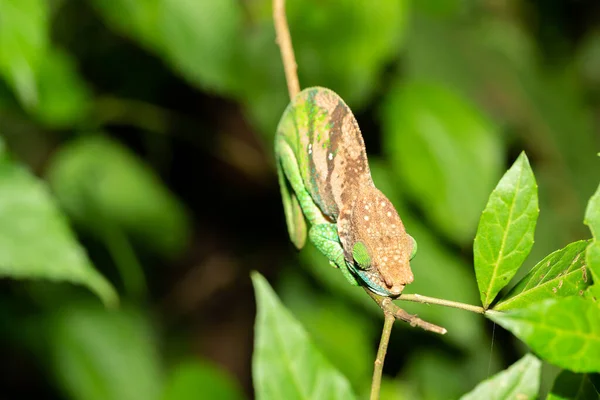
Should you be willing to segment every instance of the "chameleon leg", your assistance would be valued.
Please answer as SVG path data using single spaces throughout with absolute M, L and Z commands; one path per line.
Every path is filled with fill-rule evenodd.
M 276 152 L 279 162 L 287 180 L 291 186 L 304 214 L 312 225 L 328 223 L 321 211 L 314 202 L 306 188 L 303 180 L 293 151 L 283 138 L 279 137 L 276 140 Z
M 309 232 L 309 237 L 311 241 L 330 261 L 335 266 L 337 266 L 348 281 L 353 285 L 358 286 L 359 284 L 348 268 L 345 261 L 343 248 L 340 243 L 336 225 L 329 223 L 323 223 L 325 224 L 313 225 Z
M 303 248 L 306 240 L 307 228 L 306 222 L 301 208 L 298 199 L 293 191 L 291 191 L 280 162 L 278 160 L 277 165 L 277 172 L 284 209 L 288 231 L 291 240 L 297 249 Z

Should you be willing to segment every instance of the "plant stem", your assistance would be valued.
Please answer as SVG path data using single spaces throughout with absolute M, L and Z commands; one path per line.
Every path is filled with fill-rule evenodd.
M 448 300 L 419 295 L 420 294 L 402 294 L 396 300 L 401 300 L 421 303 L 426 304 L 433 304 L 460 309 L 472 312 L 481 314 L 485 314 L 486 310 L 482 307 Z
M 384 312 L 385 318 L 380 342 L 375 362 L 370 396 L 370 400 L 378 400 L 380 396 L 380 390 L 383 368 L 384 362 L 393 325 L 396 316 L 389 312 Z
M 300 87 L 297 74 L 297 65 L 295 59 L 293 48 L 285 11 L 285 0 L 273 0 L 273 16 L 276 33 L 276 41 L 280 48 L 290 99 L 293 99 L 300 91 Z
M 419 327 L 425 330 L 440 334 L 444 334 L 448 331 L 444 328 L 423 320 L 414 315 L 408 313 L 393 303 L 390 298 L 380 296 L 372 292 L 368 288 L 363 288 L 367 293 L 382 309 L 385 315 L 390 314 L 395 318 L 409 323 L 413 327 Z

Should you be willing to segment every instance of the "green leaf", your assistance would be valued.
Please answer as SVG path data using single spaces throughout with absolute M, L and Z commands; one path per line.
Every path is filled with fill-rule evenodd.
M 592 295 L 598 299 L 600 299 L 600 185 L 589 201 L 585 214 L 584 223 L 590 227 L 594 239 L 588 247 L 586 253 L 586 262 L 590 270 L 595 283 L 590 289 Z
M 77 72 L 74 61 L 67 53 L 52 47 L 46 54 L 40 68 L 37 78 L 39 99 L 39 103 L 33 113 L 43 123 L 55 128 L 67 127 L 82 120 L 90 109 L 90 91 L 86 84 Z
M 0 276 L 18 279 L 46 279 L 54 281 L 65 281 L 86 286 L 100 297 L 107 306 L 114 306 L 118 301 L 117 294 L 108 281 L 96 271 L 71 230 L 66 219 L 59 211 L 45 185 L 26 170 L 8 159 L 7 154 L 0 154 Z
M 171 256 L 179 253 L 186 244 L 189 232 L 189 224 L 184 207 L 163 184 L 153 171 L 127 149 L 118 143 L 100 135 L 91 135 L 83 137 L 65 145 L 59 150 L 51 161 L 48 171 L 48 179 L 62 206 L 81 226 L 99 235 L 105 235 L 107 223 L 113 224 L 136 237 L 161 254 Z
M 538 394 L 540 383 L 541 361 L 532 355 L 527 354 L 517 362 L 507 369 L 495 375 L 489 379 L 481 383 L 471 392 L 461 397 L 461 400 L 492 399 L 517 399 L 521 400 L 530 399 L 536 399 Z
M 538 206 L 537 187 L 534 176 L 525 153 L 521 153 L 513 165 L 504 175 L 491 195 L 481 217 L 474 243 L 474 256 L 475 270 L 482 303 L 485 308 L 489 306 L 502 288 L 506 286 L 522 264 L 529 253 L 534 241 L 534 233 L 539 210 Z
M 253 357 L 253 380 L 257 399 L 351 399 L 355 398 L 345 377 L 335 370 L 331 365 L 315 347 L 302 327 L 281 304 L 279 300 L 265 279 L 259 273 L 253 272 L 252 276 L 257 302 L 257 316 L 255 328 L 255 345 Z
M 407 192 L 430 220 L 438 226 L 446 236 L 461 244 L 465 244 L 470 241 L 475 231 L 480 209 L 484 206 L 487 197 L 501 173 L 503 148 L 495 129 L 481 113 L 464 99 L 441 86 L 428 83 L 410 82 L 392 89 L 384 101 L 383 120 L 385 148 L 395 170 L 404 182 Z
M 217 366 L 205 361 L 191 360 L 178 365 L 172 373 L 166 385 L 162 400 L 186 400 L 209 399 L 240 400 L 245 398 L 236 382 L 227 374 Z
M 280 276 L 277 287 L 283 303 L 293 314 L 307 331 L 316 346 L 331 363 L 337 369 L 351 382 L 353 389 L 358 393 L 370 387 L 373 360 L 375 359 L 375 349 L 372 344 L 376 337 L 380 335 L 380 325 L 372 323 L 371 316 L 361 312 L 344 298 L 337 296 L 327 296 L 321 288 L 316 287 L 296 268 L 285 268 Z M 340 331 L 346 332 L 343 336 L 338 335 Z M 354 329 L 360 325 L 362 329 Z M 381 310 L 377 316 L 381 317 Z M 323 266 L 334 269 L 327 265 Z M 363 296 L 365 291 L 361 290 Z
M 0 0 L 0 73 L 13 89 L 21 102 L 27 109 L 36 108 L 38 101 L 38 96 L 36 76 L 44 59 L 49 40 L 49 9 L 48 2 L 44 0 Z
M 600 316 L 600 304 L 580 297 L 568 297 L 557 299 L 551 299 L 532 304 L 525 308 L 521 308 L 505 312 L 487 312 L 486 316 L 502 326 L 523 341 L 537 354 L 545 360 L 560 367 L 577 372 L 600 372 Z
M 160 9 L 162 33 L 164 46 L 162 51 L 164 55 L 176 69 L 192 82 L 204 88 L 223 93 L 230 94 L 238 92 L 239 78 L 236 70 L 237 52 L 242 30 L 242 9 L 238 0 L 202 0 L 162 0 Z
M 43 0 L 0 0 L 0 77 L 4 78 L 13 90 L 23 107 L 43 123 L 52 127 L 61 128 L 80 121 L 87 111 L 89 104 L 89 90 L 77 73 L 74 63 L 64 52 L 52 47 L 49 42 L 49 11 L 48 2 Z
M 550 298 L 563 297 L 578 295 L 583 295 L 585 289 L 593 282 L 588 273 L 585 258 L 585 251 L 590 241 L 579 241 L 570 244 L 564 248 L 553 252 L 537 264 L 493 309 L 498 310 L 504 310 L 522 308 L 532 303 Z
M 158 399 L 162 390 L 162 373 L 154 333 L 147 319 L 138 311 L 127 308 L 117 311 L 109 311 L 86 304 L 64 308 L 52 320 L 50 336 L 52 369 L 56 373 L 58 382 L 73 400 L 135 400 L 140 399 L 149 400 Z
M 587 374 L 577 374 L 564 369 L 556 379 L 554 383 L 551 392 L 547 395 L 547 400 L 596 400 L 600 399 L 600 395 L 596 391 Z

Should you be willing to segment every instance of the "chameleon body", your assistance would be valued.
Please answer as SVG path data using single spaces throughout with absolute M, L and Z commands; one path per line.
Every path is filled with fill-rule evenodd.
M 275 151 L 279 181 L 290 239 L 299 250 L 304 246 L 307 234 L 306 218 L 311 225 L 308 236 L 315 245 L 330 261 L 332 265 L 339 268 L 350 283 L 366 285 L 371 291 L 381 295 L 393 297 L 398 296 L 406 285 L 414 281 L 409 262 L 416 252 L 416 242 L 406 232 L 403 224 L 391 202 L 373 185 L 363 139 L 357 122 L 350 109 L 339 96 L 329 89 L 314 87 L 303 90 L 294 98 L 285 111 L 278 126 L 275 141 Z

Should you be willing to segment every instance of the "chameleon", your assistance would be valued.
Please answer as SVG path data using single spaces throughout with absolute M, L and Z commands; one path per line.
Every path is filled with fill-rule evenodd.
M 291 241 L 299 251 L 305 246 L 307 235 L 317 249 L 327 257 L 331 265 L 338 268 L 352 285 L 362 285 L 378 295 L 389 297 L 398 297 L 406 285 L 411 283 L 414 278 L 409 262 L 417 252 L 416 242 L 406 231 L 401 219 L 391 202 L 374 184 L 371 176 L 363 137 L 353 113 L 339 95 L 329 89 L 318 87 L 310 87 L 297 94 L 286 108 L 278 125 L 275 137 L 275 158 L 286 223 Z M 306 220 L 312 225 L 308 231 Z

